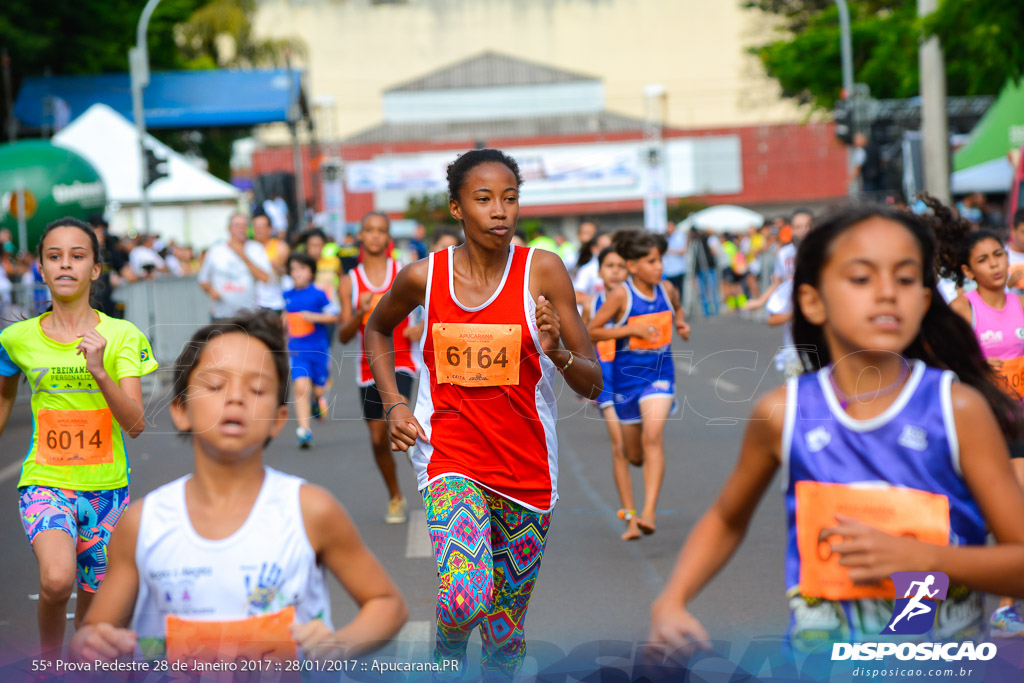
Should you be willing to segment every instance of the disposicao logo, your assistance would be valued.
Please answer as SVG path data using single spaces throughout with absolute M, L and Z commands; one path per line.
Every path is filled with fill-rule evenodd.
M 948 576 L 940 572 L 896 572 L 890 575 L 895 586 L 896 596 L 904 595 L 896 599 L 892 617 L 882 634 L 917 635 L 927 633 L 933 624 L 938 601 L 946 599 L 949 586 Z
M 933 627 L 938 601 L 946 599 L 949 586 L 949 577 L 941 572 L 896 572 L 890 575 L 894 583 L 896 598 L 892 616 L 880 636 L 911 635 L 923 635 Z M 895 656 L 900 660 L 933 660 L 954 661 L 960 660 L 985 661 L 992 659 L 997 651 L 995 644 L 966 641 L 945 643 L 929 642 L 887 642 L 833 643 L 831 660 L 880 660 L 887 656 Z

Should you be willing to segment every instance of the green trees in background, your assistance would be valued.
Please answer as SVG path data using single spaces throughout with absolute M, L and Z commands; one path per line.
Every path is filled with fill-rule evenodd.
M 914 0 L 849 0 L 855 80 L 869 85 L 874 98 L 904 98 L 918 96 L 918 45 L 922 33 L 939 35 L 945 50 L 948 95 L 997 94 L 1009 78 L 1020 79 L 1024 72 L 1024 4 L 1019 0 L 942 0 L 938 11 L 923 20 L 918 18 Z M 832 108 L 842 92 L 838 11 L 833 0 L 741 0 L 743 7 L 764 11 L 780 19 L 779 39 L 753 49 L 771 77 L 778 81 L 785 96 L 816 107 Z
M 50 74 L 54 76 L 128 72 L 128 49 L 135 44 L 137 23 L 144 3 L 139 0 L 77 0 L 37 4 L 15 1 L 0 4 L 0 47 L 5 48 L 9 57 L 14 97 L 24 76 Z M 257 0 L 162 0 L 154 11 L 147 33 L 150 68 L 155 71 L 284 66 L 287 51 L 300 60 L 305 56 L 305 44 L 298 38 L 278 40 L 258 38 L 252 30 Z M 211 173 L 225 179 L 229 178 L 231 146 L 234 140 L 249 134 L 247 129 L 206 129 L 198 137 L 190 131 L 156 131 L 157 137 L 179 151 L 197 152 L 207 159 Z

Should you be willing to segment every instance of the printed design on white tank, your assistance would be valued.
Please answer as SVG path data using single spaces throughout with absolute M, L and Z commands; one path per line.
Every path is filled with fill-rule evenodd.
M 163 639 L 166 615 L 173 614 L 185 619 L 230 620 L 276 612 L 288 606 L 295 606 L 297 624 L 320 618 L 331 629 L 330 599 L 323 573 L 304 529 L 299 492 L 304 480 L 267 468 L 261 489 L 247 518 L 230 537 L 214 541 L 199 536 L 192 527 L 185 503 L 185 476 L 145 496 L 136 549 L 139 586 L 132 626 L 142 640 Z

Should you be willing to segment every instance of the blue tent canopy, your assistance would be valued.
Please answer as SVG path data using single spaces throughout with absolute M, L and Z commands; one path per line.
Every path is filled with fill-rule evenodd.
M 245 126 L 286 121 L 292 103 L 302 102 L 301 87 L 302 73 L 297 70 L 221 70 L 153 72 L 144 93 L 146 128 L 194 128 L 224 126 Z M 14 114 L 24 126 L 37 129 L 52 125 L 60 119 L 72 120 L 96 103 L 106 104 L 130 120 L 134 120 L 129 75 L 124 73 L 78 76 L 46 77 L 36 76 L 24 79 L 15 103 Z

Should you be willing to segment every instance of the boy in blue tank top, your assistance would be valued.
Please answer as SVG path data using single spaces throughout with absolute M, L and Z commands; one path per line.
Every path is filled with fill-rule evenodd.
M 663 439 L 664 425 L 675 404 L 675 373 L 671 350 L 673 328 L 685 342 L 690 332 L 677 292 L 671 284 L 662 281 L 662 256 L 667 246 L 663 236 L 639 230 L 622 230 L 613 235 L 613 246 L 625 261 L 629 277 L 623 285 L 607 295 L 607 300 L 589 323 L 590 336 L 597 342 L 615 339 L 615 358 L 612 365 L 612 384 L 614 388 L 614 409 L 622 428 L 625 457 L 632 465 L 644 467 L 644 504 L 635 524 L 643 534 L 654 534 L 656 509 L 665 467 Z M 622 320 L 624 324 L 608 328 L 608 323 Z

